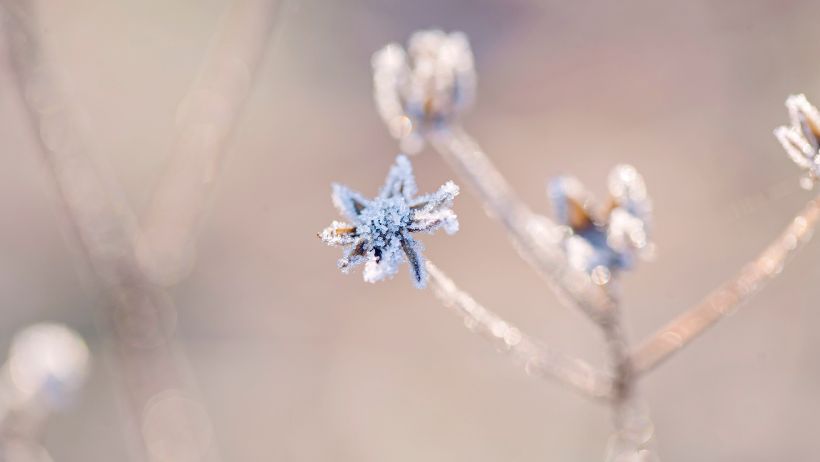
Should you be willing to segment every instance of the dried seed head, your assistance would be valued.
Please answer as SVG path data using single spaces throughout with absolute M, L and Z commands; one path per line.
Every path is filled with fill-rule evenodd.
M 426 271 L 422 254 L 422 245 L 412 237 L 411 233 L 423 231 L 430 233 L 442 227 L 449 235 L 458 230 L 458 220 L 452 209 L 453 200 L 459 193 L 458 187 L 452 182 L 447 182 L 432 194 L 417 196 L 417 189 L 410 162 L 405 156 L 400 155 L 388 173 L 387 180 L 376 198 L 368 199 L 344 186 L 333 184 L 333 203 L 352 224 L 335 221 L 318 235 L 326 244 L 346 247 L 343 256 L 337 266 L 344 272 L 361 263 L 365 264 L 363 275 L 365 282 L 376 282 L 393 276 L 401 263 L 405 261 L 409 263 L 413 280 L 418 288 L 426 286 Z
M 596 276 L 598 283 L 607 283 L 616 271 L 631 268 L 636 257 L 647 259 L 652 256 L 653 246 L 648 236 L 651 218 L 651 205 L 642 176 L 630 165 L 618 165 L 609 174 L 608 188 L 610 196 L 607 205 L 603 207 L 597 206 L 592 196 L 575 177 L 559 177 L 549 182 L 548 192 L 558 222 L 566 228 L 563 244 L 570 266 Z
M 820 113 L 806 98 L 804 94 L 789 96 L 785 102 L 789 113 L 790 125 L 778 127 L 774 132 L 776 137 L 784 148 L 789 156 L 799 167 L 805 171 L 805 175 L 800 184 L 808 189 L 812 188 L 820 176 Z
M 414 33 L 408 42 L 407 53 L 399 44 L 390 44 L 374 54 L 372 59 L 374 84 L 374 97 L 379 113 L 387 125 L 391 135 L 402 141 L 402 150 L 413 153 L 418 151 L 424 146 L 424 136 L 431 131 L 445 127 L 473 102 L 476 84 L 473 56 L 466 36 L 459 32 L 447 34 L 439 30 L 426 30 Z

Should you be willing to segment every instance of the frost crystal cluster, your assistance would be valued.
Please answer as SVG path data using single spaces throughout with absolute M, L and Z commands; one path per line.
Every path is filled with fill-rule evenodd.
M 376 282 L 393 276 L 402 262 L 409 261 L 411 275 L 416 286 L 422 289 L 426 284 L 426 273 L 421 244 L 412 237 L 411 233 L 423 231 L 431 233 L 440 228 L 449 234 L 455 233 L 459 227 L 457 217 L 451 208 L 454 198 L 459 194 L 459 187 L 450 181 L 444 184 L 435 193 L 417 196 L 417 189 L 410 162 L 406 156 L 400 154 L 389 172 L 386 182 L 377 197 L 371 200 L 366 199 L 360 194 L 340 184 L 333 184 L 332 200 L 338 211 L 348 219 L 350 223 L 335 221 L 318 235 L 326 244 L 346 247 L 343 257 L 338 261 L 338 267 L 344 272 L 361 263 L 365 264 L 363 275 L 366 282 Z
M 466 36 L 459 32 L 447 34 L 439 30 L 427 30 L 414 33 L 409 40 L 406 52 L 399 44 L 392 43 L 375 53 L 372 59 L 374 84 L 374 95 L 378 111 L 393 136 L 401 141 L 402 149 L 408 152 L 416 152 L 423 147 L 425 133 L 445 126 L 472 103 L 475 94 L 476 80 L 473 56 Z
M 785 102 L 789 113 L 791 125 L 778 127 L 774 133 L 792 160 L 800 167 L 806 171 L 806 176 L 801 180 L 801 184 L 807 189 L 811 189 L 820 175 L 820 113 L 806 98 L 804 94 L 790 96 Z
M 608 178 L 609 200 L 603 208 L 596 205 L 591 195 L 576 178 L 567 176 L 555 178 L 548 183 L 548 191 L 557 220 L 565 227 L 566 233 L 563 243 L 570 267 L 592 274 L 598 283 L 607 283 L 613 271 L 631 269 L 637 256 L 647 258 L 651 255 L 652 244 L 649 240 L 649 228 L 651 216 L 651 205 L 642 176 L 630 165 L 619 165 L 612 170 Z

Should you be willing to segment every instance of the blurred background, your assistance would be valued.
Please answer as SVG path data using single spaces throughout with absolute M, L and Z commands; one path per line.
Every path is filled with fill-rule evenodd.
M 373 108 L 369 56 L 389 41 L 404 42 L 415 29 L 435 27 L 466 32 L 472 41 L 479 76 L 478 101 L 464 123 L 531 207 L 549 213 L 544 181 L 555 174 L 573 173 L 601 197 L 610 167 L 627 161 L 643 173 L 654 202 L 658 259 L 623 277 L 624 310 L 630 338 L 640 340 L 698 300 L 748 260 L 784 227 L 812 194 L 798 188 L 798 173 L 770 132 L 787 121 L 784 97 L 799 91 L 820 102 L 820 60 L 816 60 L 820 14 L 813 1 L 776 0 L 569 2 L 565 1 L 289 0 L 283 8 L 223 162 L 199 239 L 196 265 L 188 278 L 170 291 L 178 308 L 177 335 L 187 353 L 210 421 L 209 441 L 225 461 L 486 461 L 601 460 L 611 427 L 609 410 L 553 383 L 530 377 L 462 326 L 462 321 L 410 283 L 405 267 L 393 281 L 371 285 L 335 269 L 340 250 L 323 246 L 315 234 L 338 216 L 330 201 L 330 182 L 339 180 L 368 195 L 376 192 L 398 149 Z M 810 460 L 820 451 L 817 429 L 820 424 L 820 311 L 820 243 L 813 242 L 756 298 L 645 379 L 641 384 L 654 417 L 663 460 L 729 461 Z M 94 151 L 119 181 L 136 211 L 146 208 L 173 141 L 175 110 L 201 63 L 227 0 L 38 1 L 42 38 L 49 59 L 93 133 Z M 104 361 L 97 317 L 105 301 L 94 295 L 91 270 L 55 215 L 53 187 L 12 86 L 0 86 L 0 136 L 4 161 L 0 176 L 0 350 L 6 351 L 16 331 L 39 321 L 59 322 L 78 330 L 89 346 L 93 367 L 73 406 L 49 419 L 43 442 L 56 461 L 126 461 L 129 449 L 118 400 L 116 370 Z M 600 365 L 606 362 L 598 332 L 581 314 L 563 306 L 513 250 L 500 226 L 487 218 L 467 190 L 456 202 L 462 230 L 454 236 L 425 236 L 426 255 L 481 302 L 537 338 Z M 431 190 L 453 176 L 440 158 L 428 150 L 413 158 L 421 191 Z

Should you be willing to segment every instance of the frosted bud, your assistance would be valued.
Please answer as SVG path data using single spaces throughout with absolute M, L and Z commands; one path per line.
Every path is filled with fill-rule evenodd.
M 778 127 L 773 133 L 786 151 L 789 157 L 806 173 L 800 183 L 804 188 L 811 189 L 820 177 L 820 114 L 815 106 L 810 103 L 803 94 L 789 96 L 785 102 L 789 113 L 790 125 Z
M 464 110 L 472 104 L 476 87 L 476 76 L 472 52 L 466 35 L 460 32 L 446 33 L 439 30 L 425 30 L 414 33 L 408 41 L 407 52 L 398 44 L 390 44 L 374 54 L 372 59 L 375 101 L 380 115 L 387 125 L 391 135 L 400 140 L 402 151 L 413 153 L 419 151 L 424 145 L 424 136 L 432 131 L 446 127 Z

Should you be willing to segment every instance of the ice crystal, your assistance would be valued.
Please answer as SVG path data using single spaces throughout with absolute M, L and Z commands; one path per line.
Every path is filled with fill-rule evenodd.
M 806 98 L 804 94 L 788 96 L 786 103 L 790 119 L 790 126 L 780 126 L 773 132 L 792 160 L 807 173 L 801 181 L 801 184 L 808 189 L 812 188 L 820 176 L 820 113 Z
M 351 223 L 334 221 L 318 235 L 328 245 L 346 247 L 343 256 L 338 262 L 338 267 L 345 273 L 358 264 L 364 264 L 363 278 L 368 282 L 376 282 L 393 276 L 402 262 L 408 260 L 414 284 L 421 289 L 426 285 L 426 273 L 421 244 L 410 235 L 422 231 L 430 233 L 440 228 L 450 235 L 458 230 L 457 216 L 452 210 L 452 202 L 459 192 L 459 187 L 450 181 L 441 186 L 435 193 L 417 196 L 417 189 L 410 162 L 406 156 L 399 155 L 389 172 L 385 183 L 377 197 L 371 200 L 341 184 L 333 184 L 332 200 L 335 206 Z
M 606 284 L 612 272 L 632 268 L 636 257 L 650 257 L 652 246 L 648 235 L 651 217 L 651 203 L 642 177 L 632 166 L 619 165 L 612 170 L 608 178 L 609 200 L 604 207 L 597 206 L 591 195 L 576 178 L 567 176 L 558 177 L 548 183 L 548 192 L 557 220 L 564 227 L 566 232 L 563 244 L 570 266 L 590 274 L 597 283 Z
M 463 33 L 455 32 L 448 34 L 439 30 L 426 30 L 414 33 L 409 40 L 406 52 L 399 44 L 391 43 L 376 53 L 372 57 L 375 102 L 380 115 L 386 123 L 391 134 L 401 141 L 402 150 L 415 153 L 423 147 L 425 133 L 445 126 L 472 103 L 475 94 L 476 80 L 473 57 L 467 37 Z

